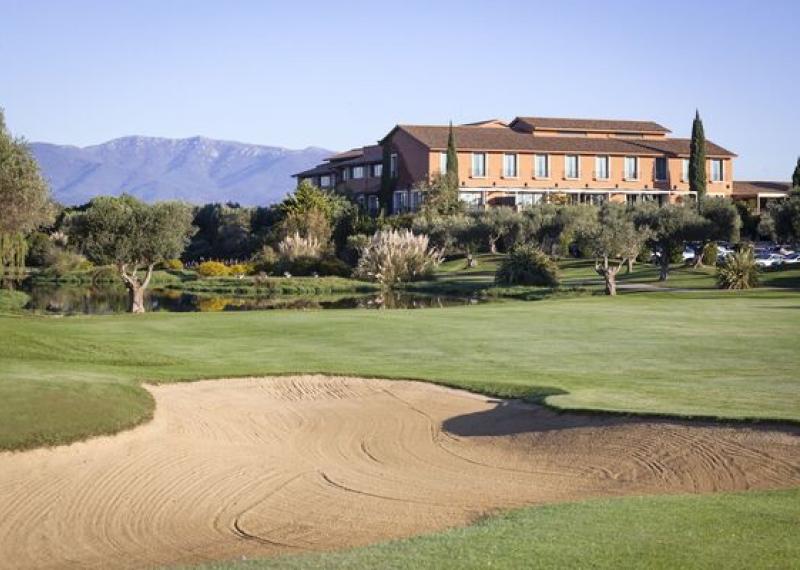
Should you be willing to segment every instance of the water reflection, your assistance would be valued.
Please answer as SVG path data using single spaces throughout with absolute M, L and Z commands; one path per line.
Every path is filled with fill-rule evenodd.
M 198 295 L 172 290 L 151 290 L 145 294 L 145 304 L 147 311 L 189 312 L 213 312 L 288 309 L 294 310 L 345 309 L 408 309 L 439 308 L 475 304 L 479 302 L 476 298 L 439 295 L 431 295 L 401 292 L 385 292 L 374 294 L 331 296 L 283 296 L 247 297 Z M 126 312 L 128 303 L 127 292 L 122 286 L 92 286 L 80 287 L 36 284 L 26 289 L 31 298 L 27 308 L 36 312 L 67 315 L 86 314 L 109 314 Z

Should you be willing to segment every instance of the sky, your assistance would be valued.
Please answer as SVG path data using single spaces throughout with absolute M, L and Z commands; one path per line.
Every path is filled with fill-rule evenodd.
M 250 0 L 0 0 L 0 103 L 11 131 L 30 140 L 85 146 L 128 135 L 183 137 L 194 135 L 295 148 L 315 146 L 338 150 L 374 143 L 396 124 L 447 124 L 521 115 L 655 120 L 672 130 L 674 136 L 689 136 L 694 111 L 699 108 L 708 138 L 736 153 L 735 179 L 788 180 L 800 151 L 800 1 L 576 1 L 572 0 L 484 1 L 322 2 Z

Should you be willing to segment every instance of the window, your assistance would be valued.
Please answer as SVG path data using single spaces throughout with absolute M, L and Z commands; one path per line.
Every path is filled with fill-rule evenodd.
M 570 179 L 577 179 L 580 177 L 579 158 L 577 155 L 565 155 L 565 178 Z
M 362 166 L 355 166 L 351 168 L 351 175 L 352 179 L 360 179 L 364 177 L 364 167 Z
M 459 200 L 465 203 L 469 209 L 476 209 L 480 207 L 482 203 L 482 196 L 481 192 L 459 192 Z
M 655 160 L 655 180 L 659 181 L 663 181 L 667 180 L 667 161 L 666 157 L 657 157 Z
M 610 156 L 596 156 L 595 175 L 596 179 L 601 180 L 608 180 L 610 177 Z
M 371 171 L 371 176 L 374 178 L 378 178 L 382 176 L 382 171 L 383 165 L 380 163 L 376 164 L 373 164 L 371 168 L 372 172 Z
M 518 154 L 506 153 L 503 157 L 503 177 L 516 178 L 518 175 Z
M 543 196 L 541 193 L 519 192 L 516 196 L 516 205 L 522 207 L 528 207 L 542 202 Z
M 379 199 L 377 195 L 368 195 L 368 209 L 370 213 L 377 213 L 379 209 Z
M 723 161 L 720 159 L 711 159 L 711 182 L 719 182 L 723 181 L 724 177 Z
M 396 177 L 398 172 L 398 157 L 396 153 L 392 153 L 390 156 L 390 177 Z
M 625 157 L 624 162 L 625 167 L 624 170 L 624 178 L 627 180 L 638 180 L 639 176 L 638 167 L 638 157 Z
M 487 173 L 486 165 L 487 155 L 484 153 L 472 153 L 472 177 L 486 177 Z
M 445 152 L 440 152 L 439 155 L 439 168 L 440 174 L 444 175 L 447 171 L 447 153 Z
M 408 191 L 395 191 L 393 195 L 393 212 L 405 212 L 408 208 Z
M 356 196 L 356 203 L 362 208 L 366 207 L 365 206 L 365 198 L 364 194 L 359 194 L 357 195 Z
M 423 198 L 422 191 L 415 190 L 410 193 L 410 207 L 412 211 L 417 211 L 420 207 L 422 203 Z
M 682 162 L 682 173 L 681 178 L 683 182 L 687 182 L 689 178 L 689 159 L 683 159 Z
M 342 179 L 343 181 L 347 181 L 349 178 L 349 174 L 348 176 L 349 169 L 347 168 L 343 168 L 342 173 Z
M 324 175 L 320 177 L 320 186 L 326 188 L 331 186 L 331 177 L 328 175 Z
M 549 155 L 545 155 L 537 154 L 534 158 L 534 177 L 544 179 L 549 178 Z

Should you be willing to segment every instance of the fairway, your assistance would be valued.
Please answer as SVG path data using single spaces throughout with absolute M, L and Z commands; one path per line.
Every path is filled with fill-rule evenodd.
M 774 429 L 554 413 L 534 404 L 490 398 L 419 382 L 317 376 L 289 376 L 277 378 L 235 379 L 151 387 L 158 405 L 153 422 L 127 433 L 61 448 L 0 455 L 0 566 L 24 568 L 63 567 L 156 567 L 166 564 L 332 550 L 418 535 L 474 522 L 500 509 L 601 497 L 787 488 L 800 485 L 800 428 Z
M 90 318 L 0 317 L 0 448 L 17 449 L 49 443 L 63 443 L 100 433 L 112 433 L 151 417 L 154 401 L 139 383 L 222 377 L 315 372 L 371 377 L 423 379 L 499 396 L 546 396 L 546 404 L 564 409 L 585 409 L 698 416 L 800 420 L 800 359 L 796 339 L 800 324 L 800 295 L 790 292 L 757 292 L 745 295 L 712 293 L 627 295 L 619 298 L 593 297 L 559 298 L 535 302 L 499 302 L 473 307 L 398 311 L 277 311 L 242 313 L 122 315 Z

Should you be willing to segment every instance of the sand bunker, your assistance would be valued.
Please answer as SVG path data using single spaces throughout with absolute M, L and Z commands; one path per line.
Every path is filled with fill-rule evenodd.
M 340 548 L 418 534 L 467 523 L 497 509 L 591 497 L 659 493 L 723 491 L 800 486 L 800 431 L 560 414 L 518 402 L 500 401 L 422 383 L 307 376 L 213 381 L 151 387 L 158 406 L 154 421 L 130 432 L 49 450 L 0 454 L 0 568 L 140 567 Z

